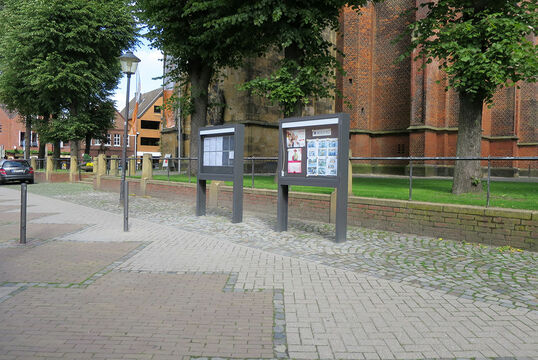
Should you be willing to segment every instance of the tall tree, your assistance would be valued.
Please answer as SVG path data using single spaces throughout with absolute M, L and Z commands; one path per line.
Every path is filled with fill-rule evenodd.
M 0 102 L 6 105 L 9 110 L 18 112 L 22 119 L 25 126 L 25 158 L 29 158 L 30 152 L 30 137 L 32 125 L 32 115 L 38 113 L 39 108 L 39 104 L 35 99 L 36 95 L 29 86 L 25 84 L 21 75 L 21 69 L 11 56 L 18 46 L 15 30 L 21 23 L 18 14 L 18 10 L 24 9 L 24 4 L 18 9 L 11 7 L 6 7 L 4 0 L 0 1 Z
M 138 18 L 147 25 L 148 37 L 152 41 L 152 45 L 164 51 L 174 63 L 174 68 L 168 75 L 173 78 L 182 85 L 189 84 L 188 93 L 188 100 L 182 110 L 183 114 L 190 111 L 191 117 L 190 148 L 190 156 L 197 156 L 197 134 L 199 128 L 206 125 L 206 121 L 208 102 L 208 88 L 211 80 L 221 67 L 238 66 L 245 55 L 260 54 L 262 46 L 255 41 L 256 33 L 256 24 L 252 23 L 249 17 L 236 22 L 232 18 L 246 1 L 238 0 L 195 1 L 191 0 L 137 0 Z
M 208 87 L 212 78 L 221 68 L 238 66 L 245 57 L 263 55 L 269 48 L 284 52 L 285 57 L 276 73 L 266 79 L 257 79 L 246 86 L 282 105 L 285 114 L 299 114 L 306 99 L 313 95 L 327 96 L 330 92 L 330 79 L 337 64 L 332 51 L 332 44 L 321 35 L 327 29 L 337 30 L 340 10 L 346 3 L 358 10 L 358 6 L 366 4 L 367 0 L 302 0 L 298 1 L 270 0 L 218 0 L 214 1 L 198 0 L 138 0 L 139 18 L 148 25 L 149 34 L 154 46 L 161 49 L 174 60 L 177 66 L 174 71 L 176 79 L 182 79 L 182 84 L 189 82 L 190 100 L 183 109 L 191 113 L 191 156 L 196 155 L 198 127 L 205 125 L 208 102 Z M 181 78 L 181 74 L 187 74 L 186 78 Z
M 458 124 L 457 157 L 477 157 L 481 156 L 482 118 L 483 103 L 492 104 L 493 95 L 499 89 L 506 86 L 516 86 L 519 81 L 535 82 L 538 75 L 538 58 L 537 47 L 531 39 L 535 33 L 538 20 L 538 10 L 536 1 L 518 0 L 439 0 L 426 2 L 420 6 L 425 8 L 426 16 L 409 25 L 409 32 L 412 37 L 410 50 L 403 56 L 410 56 L 414 50 L 415 58 L 426 59 L 426 64 L 438 59 L 441 68 L 447 75 L 449 87 L 453 88 L 459 93 L 460 109 Z M 480 182 L 481 172 L 479 161 L 456 161 L 452 192 L 456 194 L 481 190 Z
M 110 95 L 119 80 L 121 73 L 118 58 L 123 50 L 133 45 L 136 32 L 134 20 L 125 0 L 5 0 L 5 7 L 1 12 L 0 55 L 0 98 L 10 107 L 24 114 L 54 114 L 52 122 L 63 121 L 64 131 L 61 135 L 51 130 L 50 136 L 58 136 L 47 140 L 53 141 L 64 140 L 78 140 L 84 137 L 82 129 L 87 129 L 92 119 L 83 113 L 95 96 L 104 97 Z M 48 115 L 44 121 L 48 122 Z

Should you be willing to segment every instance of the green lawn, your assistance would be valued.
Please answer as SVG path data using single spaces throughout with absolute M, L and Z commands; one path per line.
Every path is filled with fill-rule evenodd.
M 418 201 L 485 206 L 486 202 L 486 183 L 483 184 L 484 191 L 479 194 L 452 195 L 451 191 L 452 181 L 448 180 L 413 178 L 413 200 Z M 496 207 L 520 209 L 538 210 L 538 183 L 512 182 L 491 182 L 490 207 Z M 409 193 L 409 184 L 408 179 L 400 178 L 353 178 L 353 196 L 407 200 Z M 278 189 L 273 176 L 255 176 L 255 188 Z M 300 186 L 292 186 L 292 191 L 329 194 L 334 190 L 331 188 Z M 188 182 L 188 175 L 170 175 L 170 181 L 179 182 Z M 244 187 L 251 187 L 251 176 L 244 176 Z M 154 175 L 155 180 L 168 180 L 167 175 Z M 190 182 L 195 183 L 196 179 L 193 175 Z M 225 183 L 232 186 L 231 182 Z

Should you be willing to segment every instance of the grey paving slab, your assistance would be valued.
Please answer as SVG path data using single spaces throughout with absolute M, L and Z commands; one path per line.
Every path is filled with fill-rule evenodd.
M 88 226 L 87 224 L 37 224 L 28 222 L 26 228 L 26 234 L 27 242 L 33 242 L 53 239 L 66 234 L 78 231 Z M 20 238 L 20 224 L 8 224 L 6 225 L 0 225 L 0 244 L 13 243 L 17 243 Z
M 2 212 L 0 209 L 0 225 L 3 225 L 13 223 L 19 224 L 20 222 L 20 210 L 19 210 L 15 212 L 12 211 L 8 212 Z M 29 221 L 47 216 L 51 215 L 50 214 L 42 213 L 37 213 L 27 212 L 27 221 Z
M 10 202 L 13 201 L 13 203 L 14 204 L 8 205 L 0 205 L 0 212 L 3 212 L 12 211 L 20 208 L 20 204 L 19 206 L 16 205 L 18 204 L 14 203 L 15 200 L 11 193 L 3 199 L 5 204 Z
M 1 299 L 20 288 L 16 286 L 12 287 L 0 287 L 0 299 Z
M 32 247 L 0 248 L 0 284 L 4 282 L 16 283 L 20 282 L 31 283 L 61 283 L 65 284 L 80 283 L 93 274 L 140 245 L 140 242 L 106 243 L 88 243 L 55 241 Z

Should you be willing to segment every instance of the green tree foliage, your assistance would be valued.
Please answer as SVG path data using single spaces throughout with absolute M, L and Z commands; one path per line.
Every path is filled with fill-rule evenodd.
M 337 90 L 335 84 L 336 69 L 343 70 L 334 56 L 329 53 L 325 54 L 320 52 L 311 56 L 302 56 L 301 59 L 291 59 L 284 57 L 277 65 L 277 69 L 267 77 L 258 77 L 240 86 L 239 89 L 244 90 L 250 90 L 255 94 L 266 98 L 274 105 L 279 105 L 284 116 L 301 116 L 303 105 L 307 105 L 312 97 L 321 98 L 332 98 Z M 321 47 L 327 50 L 329 45 L 326 44 Z M 308 54 L 305 50 L 304 55 Z
M 134 45 L 135 23 L 125 0 L 4 0 L 5 6 L 0 14 L 0 100 L 10 108 L 24 114 L 36 114 L 44 116 L 42 123 L 52 128 L 41 137 L 49 141 L 60 140 L 78 140 L 84 138 L 88 129 L 93 129 L 90 105 L 96 98 L 105 99 L 109 96 L 116 86 L 121 74 L 118 58 L 122 50 Z M 54 114 L 50 121 L 48 114 Z
M 259 77 L 245 84 L 242 88 L 254 91 L 255 93 L 266 97 L 273 103 L 278 103 L 286 116 L 292 115 L 297 116 L 301 115 L 303 105 L 308 103 L 309 99 L 313 97 L 323 98 L 330 97 L 336 91 L 335 82 L 336 71 L 344 72 L 335 56 L 339 53 L 335 46 L 324 34 L 328 31 L 338 31 L 340 11 L 346 5 L 351 7 L 358 12 L 360 7 L 366 4 L 368 0 L 354 0 L 350 1 L 332 0 L 293 1 L 275 0 L 262 0 L 251 3 L 246 13 L 251 14 L 255 22 L 263 28 L 263 35 L 261 39 L 273 45 L 275 50 L 283 52 L 284 56 L 273 73 L 268 77 Z
M 181 110 L 185 114 L 187 109 L 191 114 L 191 155 L 195 155 L 197 150 L 197 135 L 199 127 L 206 125 L 208 101 L 208 85 L 219 69 L 229 66 L 234 67 L 240 64 L 245 55 L 261 54 L 264 44 L 256 40 L 256 31 L 257 25 L 253 23 L 251 16 L 240 11 L 247 2 L 240 0 L 215 0 L 211 1 L 175 0 L 137 0 L 138 16 L 147 26 L 148 34 L 153 46 L 163 50 L 174 64 L 174 69 L 169 75 L 182 85 L 188 84 L 187 102 L 183 101 L 185 107 Z
M 516 86 L 519 81 L 535 82 L 538 74 L 538 58 L 537 47 L 530 39 L 535 32 L 538 21 L 537 1 L 501 0 L 439 0 L 422 3 L 427 13 L 425 17 L 416 21 L 409 26 L 409 31 L 412 37 L 410 50 L 405 56 L 410 56 L 414 50 L 415 59 L 425 59 L 427 64 L 437 59 L 441 69 L 446 73 L 449 87 L 454 88 L 460 94 L 460 106 L 457 156 L 480 156 L 482 109 L 483 101 L 491 105 L 494 93 L 501 88 L 507 86 Z M 453 193 L 468 192 L 481 189 L 476 180 L 481 178 L 479 161 L 457 161 L 455 170 L 453 186 Z
M 41 136 L 52 141 L 62 140 L 63 141 L 86 139 L 86 147 L 85 152 L 88 153 L 91 139 L 96 139 L 105 140 L 108 130 L 114 127 L 115 106 L 112 100 L 95 97 L 86 103 L 80 108 L 78 114 L 74 115 L 67 111 L 62 112 L 49 119 L 38 119 L 35 123 L 35 127 Z

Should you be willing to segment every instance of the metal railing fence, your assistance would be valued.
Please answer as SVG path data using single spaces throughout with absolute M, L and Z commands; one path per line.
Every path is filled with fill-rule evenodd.
M 487 184 L 486 207 L 490 207 L 490 196 L 491 192 L 490 188 L 491 184 L 491 162 L 494 161 L 537 161 L 538 157 L 511 157 L 490 156 L 486 157 L 350 157 L 350 161 L 358 160 L 365 161 L 375 161 L 379 160 L 390 161 L 409 161 L 409 201 L 412 201 L 413 167 L 414 163 L 426 161 L 487 161 Z M 531 166 L 529 162 L 528 169 L 528 177 L 531 178 Z
M 492 162 L 522 161 L 529 162 L 528 167 L 528 177 L 532 178 L 532 170 L 538 170 L 538 157 L 527 156 L 523 157 L 507 157 L 499 156 L 477 157 L 457 157 L 453 156 L 449 157 L 392 157 L 350 157 L 349 159 L 352 163 L 358 161 L 376 161 L 391 162 L 391 164 L 404 162 L 408 166 L 409 192 L 408 200 L 411 201 L 413 197 L 413 170 L 417 165 L 426 164 L 427 162 L 436 161 L 436 165 L 451 165 L 456 161 L 480 161 L 487 164 L 487 184 L 486 207 L 490 206 Z M 152 158 L 154 170 L 166 171 L 168 182 L 172 173 L 188 175 L 188 183 L 192 182 L 193 170 L 197 165 L 198 158 L 194 157 L 171 157 L 169 158 L 159 157 Z M 255 177 L 265 175 L 275 176 L 277 171 L 278 157 L 260 157 L 252 156 L 244 158 L 245 165 L 245 174 L 250 174 L 251 180 L 250 187 L 254 189 Z M 69 169 L 70 158 L 60 158 L 58 159 L 51 159 L 57 163 L 57 168 L 65 168 Z M 107 157 L 107 174 L 109 174 L 110 166 L 110 161 L 118 161 L 118 169 L 121 170 L 121 158 L 115 158 Z M 129 160 L 136 159 L 136 167 L 135 172 L 141 170 L 143 157 L 130 157 Z M 46 159 L 37 159 L 38 170 L 46 168 Z M 168 160 L 168 167 L 163 167 L 164 160 Z M 79 177 L 81 169 L 82 163 L 79 161 Z M 131 161 L 127 161 L 127 166 L 130 166 Z

